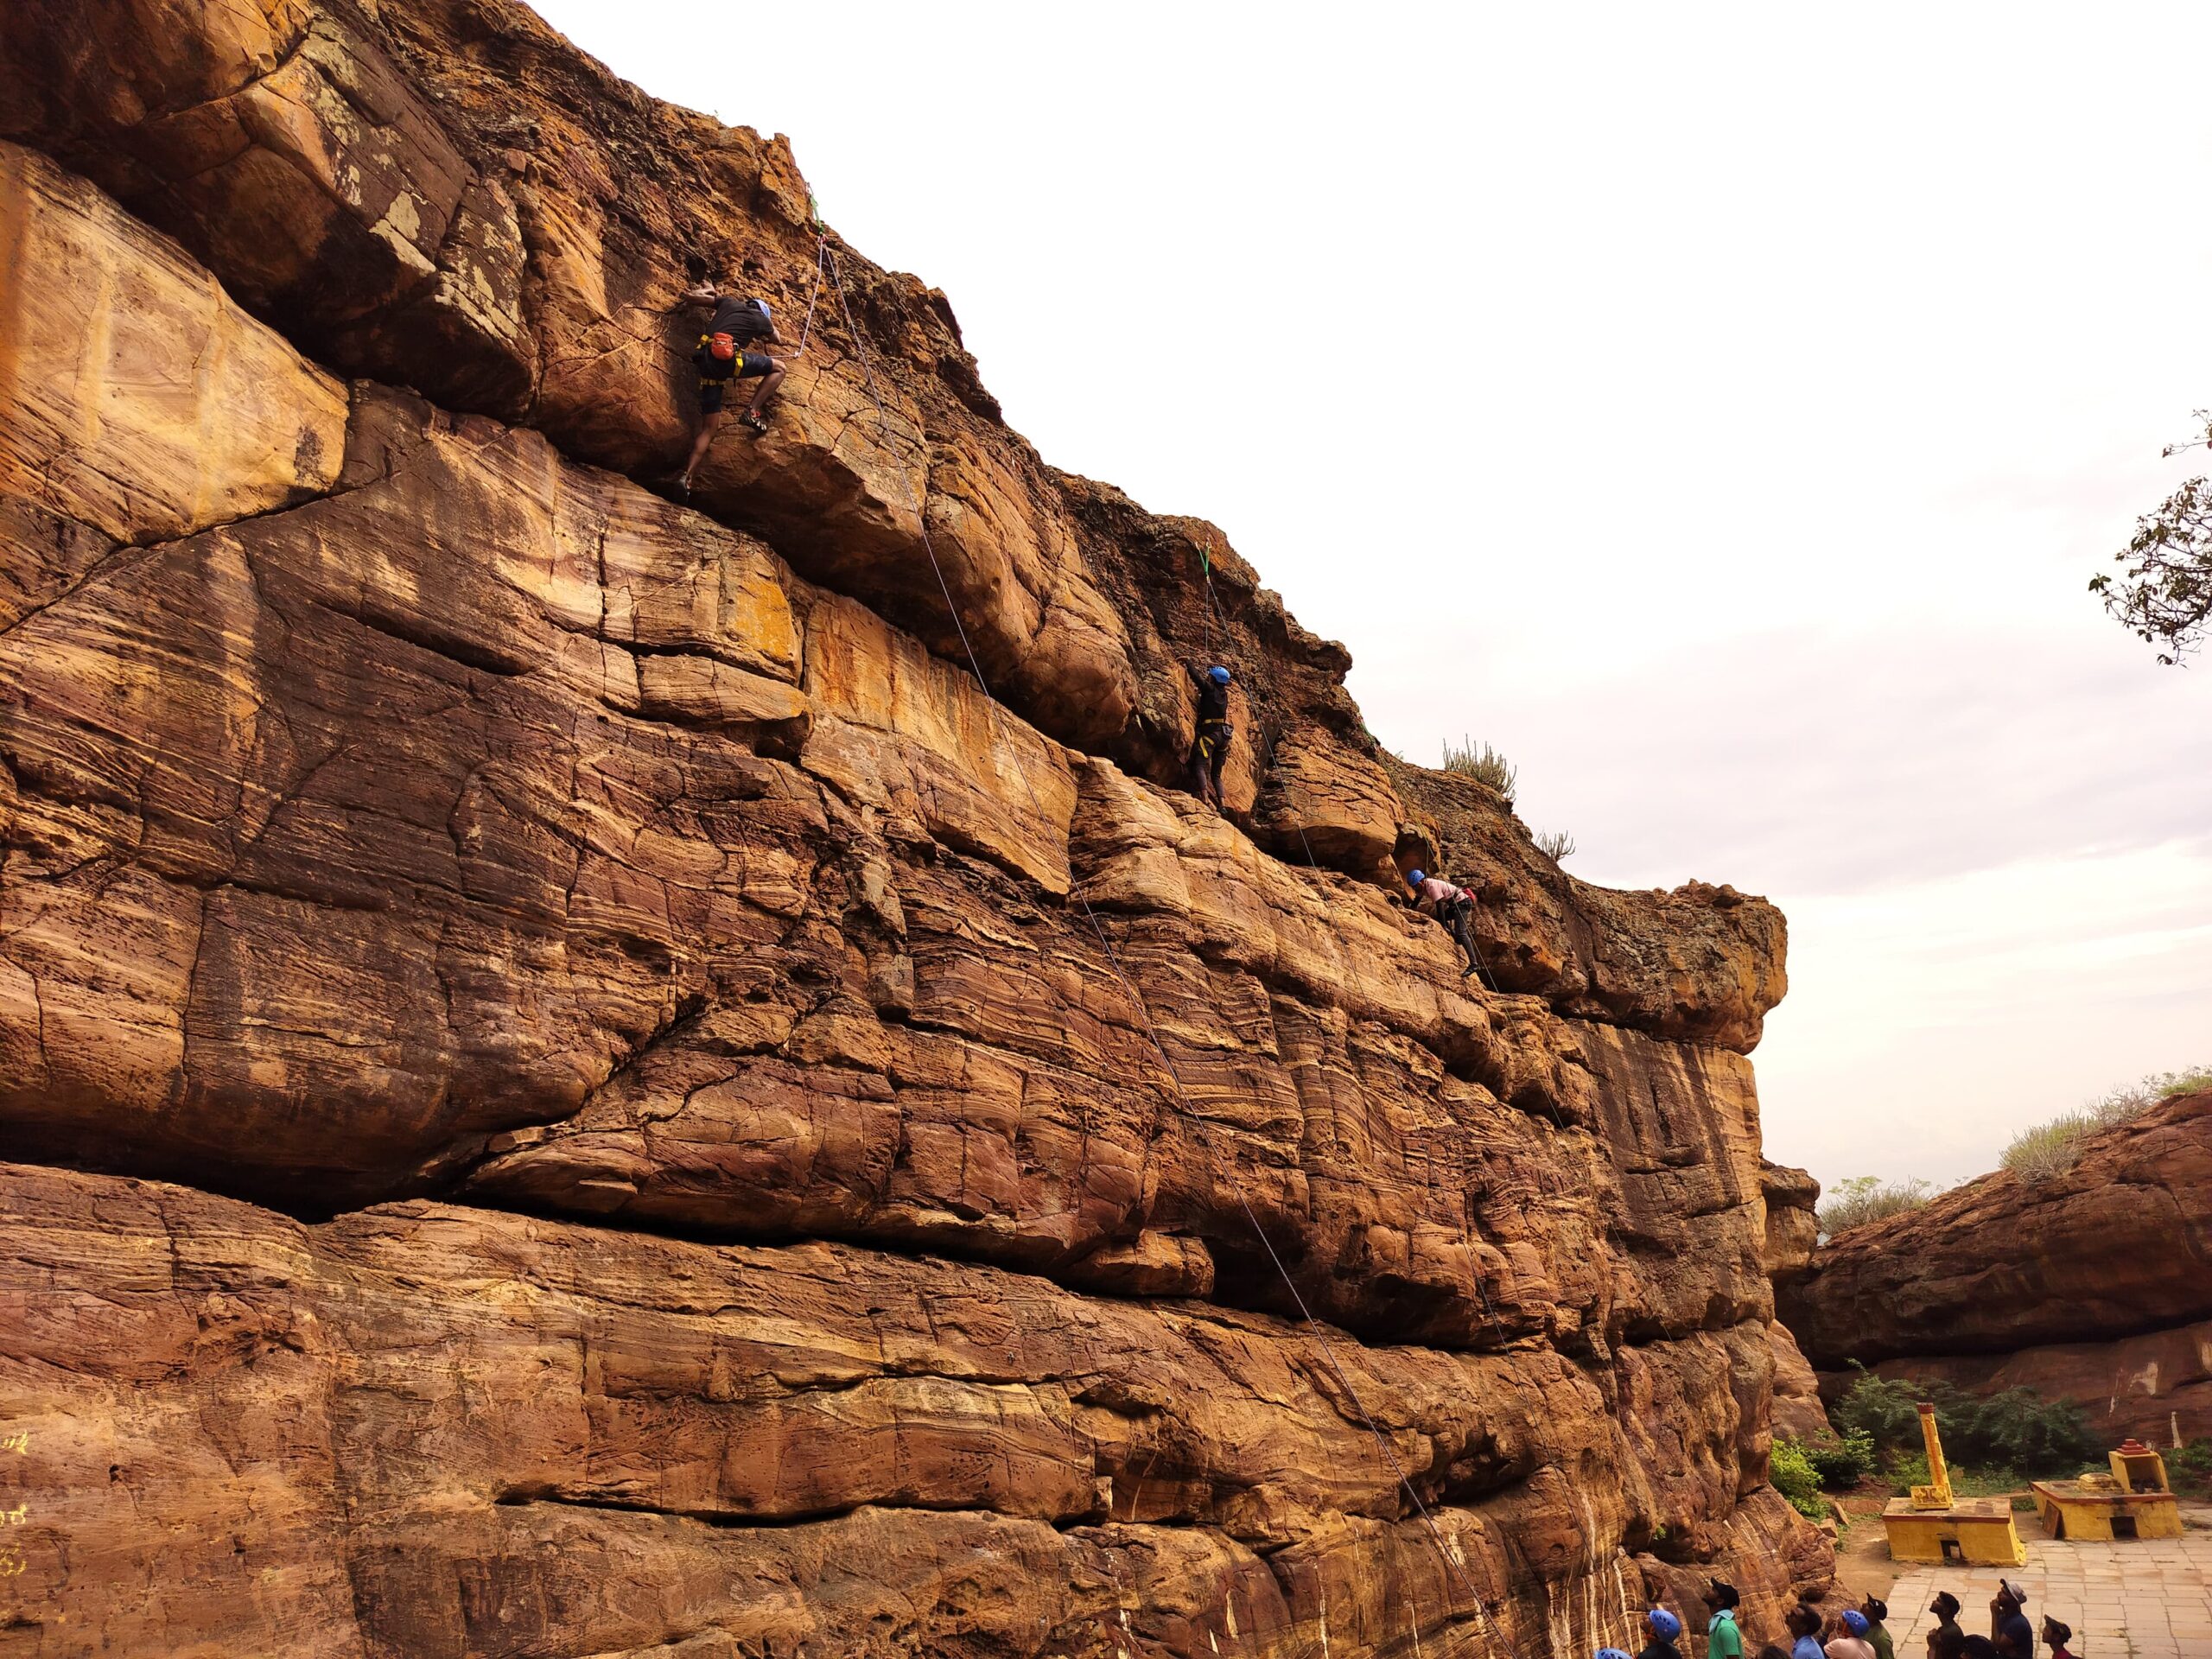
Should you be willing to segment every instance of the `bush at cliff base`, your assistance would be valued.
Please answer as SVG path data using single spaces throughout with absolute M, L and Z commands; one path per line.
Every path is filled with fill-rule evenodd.
M 1862 1429 L 1853 1429 L 1831 1439 L 1805 1442 L 1804 1452 L 1826 1491 L 1848 1490 L 1878 1467 L 1878 1456 L 1872 1437 Z
M 1797 1512 L 1816 1521 L 1828 1517 L 1830 1506 L 1821 1490 L 1821 1478 L 1802 1444 L 1785 1437 L 1778 1437 L 1773 1443 L 1770 1462 L 1770 1480 Z
M 2048 1399 L 2026 1388 L 2012 1388 L 1979 1400 L 1945 1382 L 1880 1378 L 1863 1370 L 1829 1416 L 1842 1438 L 1862 1434 L 1886 1465 L 1922 1452 L 1916 1402 L 1932 1401 L 1947 1457 L 1963 1464 L 2032 1476 L 2069 1474 L 2105 1450 L 2090 1429 L 2082 1408 L 2070 1401 Z
M 2212 1491 L 2212 1439 L 2196 1438 L 2164 1453 L 2164 1459 L 2171 1483 L 2177 1490 L 2195 1493 Z

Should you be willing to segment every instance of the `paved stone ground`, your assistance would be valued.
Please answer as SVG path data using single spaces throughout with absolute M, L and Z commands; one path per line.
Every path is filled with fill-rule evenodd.
M 2047 1612 L 2074 1626 L 2073 1651 L 2083 1659 L 2212 1659 L 2212 1531 L 2191 1528 L 2181 1539 L 2103 1542 L 2054 1541 L 2038 1535 L 2032 1516 L 2019 1518 L 2029 1564 L 2018 1569 L 1905 1565 L 1887 1599 L 1897 1659 L 1920 1659 L 1933 1618 L 1925 1609 L 1939 1590 L 1948 1590 L 1965 1605 L 1959 1623 L 1971 1633 L 1988 1631 L 1988 1605 L 2001 1576 L 2009 1577 L 2029 1594 L 2027 1613 L 2038 1630 Z

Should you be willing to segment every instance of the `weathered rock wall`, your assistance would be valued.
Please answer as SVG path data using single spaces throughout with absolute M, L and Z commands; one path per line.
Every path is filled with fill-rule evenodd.
M 2087 1138 L 2073 1166 L 2048 1179 L 2029 1182 L 2005 1171 L 1981 1178 L 1892 1221 L 1850 1230 L 1819 1247 L 1808 1273 L 1779 1287 L 1785 1319 L 1817 1368 L 1837 1373 L 1852 1359 L 1892 1376 L 1941 1377 L 1982 1392 L 2018 1384 L 2080 1402 L 2101 1433 L 2165 1438 L 2177 1421 L 2183 1434 L 2212 1434 L 2212 1090 L 2177 1096 Z
M 1444 933 L 1395 905 L 1391 861 L 1422 834 L 1419 791 L 1375 754 L 1341 683 L 1350 658 L 1297 626 L 1214 531 L 1047 469 L 998 420 L 942 299 L 829 241 L 855 307 L 823 305 L 770 439 L 721 448 L 696 512 L 638 486 L 682 442 L 677 289 L 712 264 L 803 308 L 816 245 L 784 148 L 644 99 L 507 6 L 40 4 L 1 41 L 0 390 L 0 1433 L 29 1435 L 0 1611 L 48 1652 L 1159 1653 L 1567 1652 L 1624 1637 L 1643 1597 L 1717 1566 L 1750 1592 L 1754 1629 L 1828 1571 L 1825 1546 L 1764 1485 L 1775 1332 L 1751 1047 L 1782 983 L 1780 917 L 1725 888 L 1637 896 L 1563 883 L 1499 805 L 1452 798 L 1453 867 L 1479 875 L 1506 995 L 1470 989 Z M 1160 787 L 1191 728 L 1183 668 L 1209 638 L 1204 545 L 1248 702 L 1229 822 Z M 1011 713 L 957 665 L 933 549 Z

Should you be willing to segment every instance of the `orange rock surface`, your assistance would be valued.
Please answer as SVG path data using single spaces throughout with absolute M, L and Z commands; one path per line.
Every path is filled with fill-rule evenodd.
M 1726 887 L 1614 894 L 1563 876 L 1501 804 L 1376 752 L 1343 686 L 1349 655 L 1300 626 L 1216 531 L 1049 468 L 998 417 L 943 297 L 844 247 L 767 439 L 718 444 L 693 508 L 643 486 L 678 457 L 689 415 L 680 290 L 711 267 L 804 314 L 817 241 L 785 147 L 652 102 L 494 0 L 181 7 L 160 0 L 27 1 L 0 40 L 0 1448 L 3 1628 L 41 1654 L 1377 1654 L 1562 1655 L 1626 1639 L 1648 1593 L 1681 1600 L 1715 1570 L 1745 1587 L 1755 1633 L 1831 1571 L 1827 1546 L 1764 1482 L 1777 1349 L 1751 1046 L 1783 985 L 1780 915 Z M 1239 671 L 1227 819 L 1176 791 L 1202 652 Z M 1500 992 L 1473 988 L 1444 931 L 1403 909 L 1395 874 L 1413 849 L 1478 889 Z M 997 693 L 969 675 L 931 555 Z
M 2085 1136 L 2073 1166 L 2039 1181 L 2001 1171 L 1966 1184 L 1906 1215 L 1840 1233 L 1814 1252 L 1810 1271 L 1780 1288 L 1788 1322 L 1812 1361 L 1841 1387 L 1846 1362 L 1855 1359 L 1887 1375 L 1940 1378 L 1985 1394 L 2017 1384 L 2082 1403 L 2094 1430 L 2114 1441 L 2131 1433 L 2164 1446 L 2177 1427 L 2184 1437 L 2212 1435 L 2212 1090 L 2171 1097 L 2134 1117 Z

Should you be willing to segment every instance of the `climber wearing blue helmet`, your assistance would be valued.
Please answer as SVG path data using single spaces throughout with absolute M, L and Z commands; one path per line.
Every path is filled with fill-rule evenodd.
M 1682 1659 L 1675 1643 L 1682 1631 L 1682 1622 L 1675 1614 L 1662 1607 L 1654 1606 L 1648 1611 L 1647 1620 L 1654 1637 L 1639 1655 L 1637 1659 Z
M 1597 1650 L 1594 1659 L 1631 1659 L 1624 1650 L 1616 1648 L 1607 1647 Z
M 1417 912 L 1433 917 L 1452 931 L 1467 960 L 1461 977 L 1477 975 L 1481 964 L 1471 936 L 1471 923 L 1475 907 L 1475 897 L 1465 890 L 1416 868 L 1408 873 L 1407 879 L 1413 893 L 1412 904 Z
M 1195 737 L 1186 762 L 1195 792 L 1217 811 L 1222 810 L 1221 774 L 1233 732 L 1228 720 L 1231 673 L 1226 667 L 1215 664 L 1202 672 L 1194 666 L 1187 671 L 1198 690 Z

